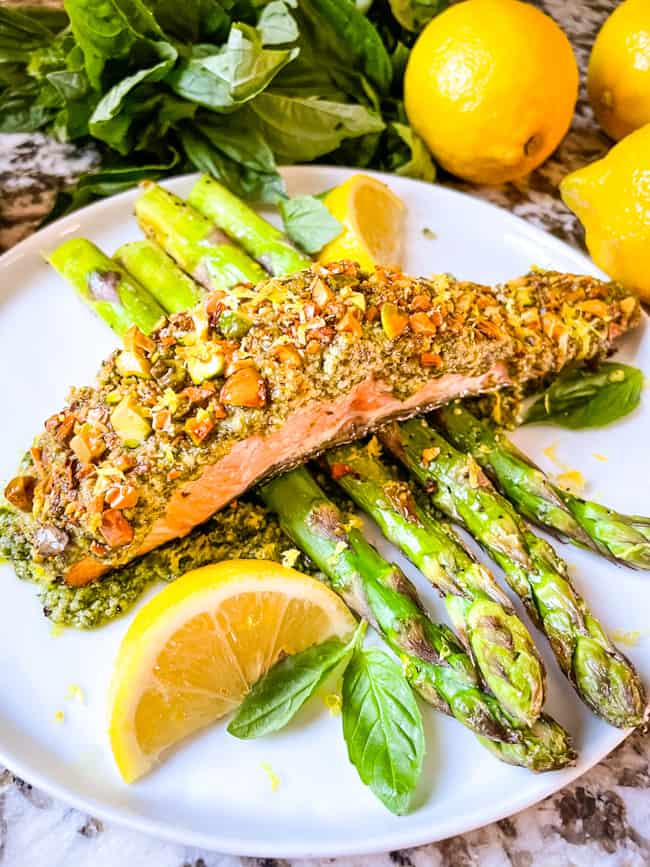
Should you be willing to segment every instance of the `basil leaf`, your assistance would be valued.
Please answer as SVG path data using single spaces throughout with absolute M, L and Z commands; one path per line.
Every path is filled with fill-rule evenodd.
M 272 0 L 263 9 L 257 23 L 257 28 L 261 35 L 262 43 L 266 45 L 280 45 L 295 41 L 300 34 L 295 20 L 291 14 L 288 7 L 297 5 L 297 0 Z
M 525 414 L 523 424 L 546 423 L 576 430 L 607 425 L 629 414 L 639 405 L 643 383 L 643 373 L 638 369 L 624 364 L 608 362 L 600 364 L 595 370 L 577 369 L 564 371 L 532 405 Z
M 408 125 L 396 122 L 390 124 L 387 146 L 388 156 L 386 170 L 404 176 L 432 182 L 436 179 L 436 167 L 422 139 Z
M 422 769 L 425 750 L 424 733 L 421 714 L 413 693 L 397 663 L 384 652 L 374 649 L 355 651 L 343 677 L 342 708 L 343 731 L 350 760 L 356 768 L 361 779 L 393 813 L 400 815 L 407 811 L 412 793 L 417 785 Z
M 381 95 L 386 95 L 391 87 L 392 69 L 389 55 L 376 28 L 356 7 L 352 0 L 300 0 L 298 21 L 301 33 L 300 46 L 305 41 L 311 43 L 311 53 L 330 69 L 338 66 L 338 74 L 334 77 L 341 84 L 347 80 L 346 91 L 356 94 L 356 89 L 348 90 L 351 79 L 365 77 Z
M 39 16 L 33 14 L 33 11 L 3 6 L 0 10 L 0 62 L 8 62 L 27 61 L 31 52 L 50 43 L 55 35 L 47 25 L 49 20 L 44 17 L 39 20 Z
M 287 196 L 284 182 L 276 170 L 265 172 L 256 171 L 243 163 L 233 160 L 213 144 L 203 133 L 204 125 L 189 125 L 178 129 L 182 146 L 188 158 L 197 170 L 211 175 L 220 181 L 235 194 L 246 199 L 265 203 L 274 204 Z
M 97 90 L 102 90 L 102 74 L 107 62 L 132 57 L 135 51 L 146 50 L 150 41 L 164 40 L 164 35 L 152 13 L 142 0 L 65 0 L 64 4 L 77 43 L 83 51 L 86 71 L 91 84 Z
M 131 142 L 128 137 L 129 130 L 137 115 L 143 113 L 140 96 L 141 92 L 133 93 L 134 89 L 145 82 L 153 83 L 162 80 L 172 68 L 179 54 L 173 46 L 165 42 L 154 43 L 156 52 L 161 60 L 147 68 L 143 68 L 123 79 L 107 91 L 97 105 L 89 121 L 89 131 L 94 137 L 107 143 L 123 155 L 127 155 L 131 148 Z
M 52 107 L 39 102 L 40 84 L 33 80 L 27 80 L 22 84 L 0 92 L 0 132 L 6 133 L 23 132 L 33 132 L 40 129 L 52 120 L 53 112 Z
M 341 223 L 332 215 L 323 202 L 314 196 L 305 195 L 294 197 L 281 201 L 279 206 L 286 232 L 290 238 L 308 254 L 312 255 L 317 253 L 330 241 L 337 237 L 343 230 Z
M 227 43 L 213 53 L 207 55 L 202 52 L 183 62 L 168 76 L 166 83 L 180 96 L 214 111 L 227 112 L 252 99 L 267 87 L 278 72 L 299 54 L 297 48 L 277 50 L 263 48 L 260 34 L 254 28 L 238 23 L 231 28 Z
M 239 738 L 253 738 L 274 732 L 286 726 L 306 702 L 338 667 L 347 663 L 354 650 L 363 640 L 367 624 L 363 620 L 348 643 L 334 638 L 287 657 L 275 664 L 251 689 L 227 729 L 229 733 Z
M 190 2 L 179 2 L 179 0 L 147 0 L 147 4 L 151 9 L 156 19 L 167 35 L 186 43 L 194 43 L 202 41 L 208 41 L 218 44 L 226 39 L 231 22 L 225 7 L 216 0 L 190 0 Z
M 432 18 L 440 12 L 448 5 L 447 0 L 389 0 L 390 7 L 393 14 L 399 23 L 406 29 L 410 31 L 419 32 L 426 26 Z
M 384 125 L 380 117 L 374 114 L 362 105 L 333 102 L 315 97 L 289 97 L 268 90 L 260 95 L 248 105 L 255 114 L 258 124 L 277 159 L 289 163 L 311 161 L 337 148 L 344 140 L 383 130 Z

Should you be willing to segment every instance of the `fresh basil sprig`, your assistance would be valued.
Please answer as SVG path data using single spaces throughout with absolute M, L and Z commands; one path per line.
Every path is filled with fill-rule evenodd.
M 227 729 L 230 734 L 242 739 L 256 738 L 277 731 L 287 725 L 307 701 L 337 668 L 348 662 L 356 645 L 363 640 L 366 624 L 364 620 L 348 643 L 333 638 L 286 657 L 274 665 L 251 689 Z
M 574 430 L 605 426 L 629 414 L 638 406 L 643 386 L 643 373 L 638 369 L 625 364 L 608 362 L 600 364 L 595 370 L 569 370 L 561 374 L 541 396 L 530 406 L 523 419 L 523 424 L 540 423 L 553 424 Z
M 399 665 L 384 652 L 376 649 L 356 649 L 346 669 L 343 680 L 342 707 L 343 732 L 350 760 L 355 766 L 362 780 L 392 812 L 401 815 L 407 811 L 411 797 L 421 774 L 425 750 L 424 733 L 420 709 Z

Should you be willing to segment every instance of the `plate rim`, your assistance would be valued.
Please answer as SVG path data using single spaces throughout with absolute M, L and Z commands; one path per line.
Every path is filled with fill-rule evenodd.
M 307 845 L 303 842 L 265 845 L 260 842 L 251 844 L 244 838 L 225 835 L 221 832 L 207 833 L 180 826 L 169 826 L 155 819 L 134 814 L 131 808 L 107 805 L 98 799 L 77 794 L 73 788 L 48 777 L 27 762 L 12 757 L 12 752 L 0 744 L 0 761 L 18 776 L 58 799 L 83 812 L 89 812 L 109 822 L 141 832 L 162 841 L 192 846 L 239 856 L 286 858 L 340 857 L 373 854 L 428 844 L 460 834 L 464 834 L 524 810 L 567 786 L 599 763 L 633 731 L 611 728 L 598 750 L 589 759 L 580 761 L 572 768 L 548 774 L 548 782 L 533 794 L 514 795 L 473 813 L 471 820 L 458 813 L 438 823 L 436 832 L 427 831 L 426 823 L 415 829 L 405 816 L 403 823 L 371 839 L 340 845 L 333 843 Z M 538 241 L 542 235 L 547 247 L 573 259 L 582 272 L 605 278 L 605 274 L 579 249 L 506 209 L 469 193 L 436 184 L 399 176 L 399 181 L 419 187 L 427 187 L 437 196 L 471 202 L 472 207 L 482 209 L 488 214 L 495 212 L 521 235 Z M 94 215 L 127 203 L 133 196 L 135 190 L 131 189 L 89 204 L 39 229 L 0 255 L 0 272 L 17 264 L 23 255 L 39 255 L 49 242 L 75 224 L 83 223 L 84 217 L 92 211 Z M 319 164 L 280 167 L 281 174 L 288 179 L 318 171 L 341 172 L 343 176 L 359 172 L 357 168 Z M 198 178 L 200 172 L 175 175 L 161 179 L 160 183 L 165 186 Z M 388 183 L 397 176 L 388 173 L 363 170 L 367 174 Z

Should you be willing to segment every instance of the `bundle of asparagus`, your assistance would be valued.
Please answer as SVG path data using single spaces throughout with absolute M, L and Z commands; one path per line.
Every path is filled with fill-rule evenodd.
M 351 446 L 327 456 L 328 464 L 341 485 L 444 594 L 448 609 L 469 656 L 445 627 L 432 625 L 403 575 L 379 556 L 357 531 L 352 533 L 330 503 L 324 508 L 332 523 L 315 532 L 312 506 L 297 515 L 293 505 L 298 502 L 324 505 L 324 496 L 304 469 L 284 476 L 263 488 L 263 497 L 278 513 L 282 525 L 356 610 L 369 616 L 391 644 L 405 659 L 412 683 L 426 698 L 487 738 L 502 758 L 537 769 L 561 766 L 572 758 L 566 734 L 544 715 L 535 723 L 543 698 L 543 671 L 529 634 L 486 569 L 474 561 L 457 538 L 368 447 Z M 593 709 L 617 725 L 637 724 L 645 715 L 643 690 L 632 667 L 614 648 L 571 588 L 553 551 L 526 529 L 515 515 L 530 549 L 553 577 L 549 585 L 558 590 L 558 575 L 564 582 L 558 604 L 539 614 L 538 603 L 546 598 L 542 588 L 534 596 L 528 571 L 532 555 L 515 551 L 510 577 L 537 620 L 545 625 L 564 668 Z M 219 264 L 231 248 L 241 266 L 241 250 L 221 242 L 216 260 L 203 224 L 201 241 L 194 244 L 190 258 L 183 238 L 195 237 L 187 226 L 196 225 L 195 212 L 153 187 L 139 201 L 136 212 L 147 235 L 166 245 L 166 251 L 188 272 L 199 277 L 204 286 L 232 287 L 241 279 L 235 275 L 225 278 Z M 203 178 L 196 186 L 189 200 L 276 275 L 307 263 L 273 228 L 212 180 Z M 152 263 L 157 256 L 166 279 L 157 279 L 158 268 L 142 265 L 137 246 L 120 250 L 119 257 L 168 311 L 180 309 L 178 297 L 189 288 L 186 275 L 156 246 L 142 246 Z M 502 567 L 505 563 L 499 544 L 489 549 Z M 455 480 L 466 492 L 472 485 L 460 477 Z M 479 690 L 481 680 L 497 698 Z M 458 510 L 446 508 L 452 519 L 459 520 Z M 496 526 L 497 539 L 504 528 Z

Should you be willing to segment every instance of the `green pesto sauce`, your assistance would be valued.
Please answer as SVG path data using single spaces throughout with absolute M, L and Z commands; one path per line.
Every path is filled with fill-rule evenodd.
M 60 625 L 83 629 L 97 627 L 128 611 L 148 587 L 155 582 L 171 581 L 188 571 L 218 561 L 242 558 L 274 560 L 312 574 L 316 572 L 315 567 L 295 549 L 276 521 L 263 507 L 251 502 L 239 502 L 236 508 L 227 508 L 187 536 L 169 543 L 132 562 L 101 579 L 82 587 L 71 587 L 61 582 L 43 583 L 31 559 L 31 549 L 20 533 L 12 532 L 14 516 L 9 509 L 0 509 L 0 554 L 11 560 L 19 577 L 39 582 L 39 594 L 45 616 Z

